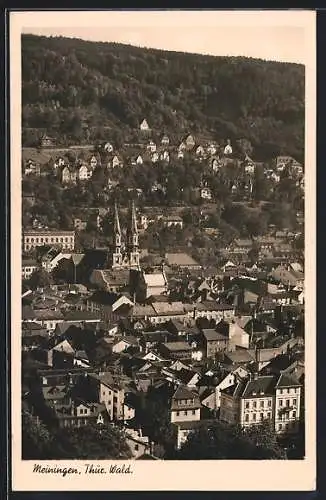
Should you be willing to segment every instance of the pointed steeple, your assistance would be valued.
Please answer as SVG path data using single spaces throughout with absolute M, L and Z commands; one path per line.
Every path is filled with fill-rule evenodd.
M 129 259 L 129 263 L 130 267 L 135 268 L 139 268 L 139 240 L 137 222 L 136 212 L 134 202 L 132 202 L 131 208 L 130 219 L 128 227 L 128 232 L 127 239 L 128 243 Z
M 117 234 L 121 236 L 121 231 L 119 217 L 117 205 L 116 201 L 115 203 L 114 208 L 114 234 L 117 235 Z
M 136 214 L 135 206 L 134 201 L 132 201 L 131 214 L 131 230 L 132 234 L 136 234 L 138 235 L 137 219 Z

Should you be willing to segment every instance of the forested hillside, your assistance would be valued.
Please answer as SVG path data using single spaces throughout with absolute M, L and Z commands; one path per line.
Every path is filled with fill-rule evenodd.
M 23 144 L 27 146 L 35 146 L 41 133 L 45 133 L 52 137 L 57 145 L 92 143 L 101 140 L 112 140 L 118 148 L 122 143 L 139 140 L 139 123 L 146 117 L 154 135 L 168 133 L 173 141 L 186 133 L 218 140 L 245 138 L 251 141 L 256 155 L 262 159 L 284 153 L 303 161 L 304 129 L 304 67 L 300 65 L 262 61 L 253 59 L 209 56 L 161 51 L 109 43 L 97 43 L 59 37 L 53 38 L 23 35 L 22 40 Z

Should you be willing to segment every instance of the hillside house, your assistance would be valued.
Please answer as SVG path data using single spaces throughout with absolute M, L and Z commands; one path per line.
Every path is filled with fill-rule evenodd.
M 30 259 L 22 259 L 22 279 L 28 280 L 31 276 L 33 272 L 35 272 L 38 268 L 38 264 L 36 260 Z
M 170 158 L 169 152 L 165 150 L 166 151 L 163 151 L 160 155 L 160 160 L 162 161 L 169 162 Z
M 50 147 L 54 145 L 54 140 L 48 136 L 47 135 L 43 135 L 40 139 L 40 146 L 43 147 Z
M 150 153 L 155 153 L 157 149 L 157 147 L 153 140 L 151 140 L 147 145 L 147 151 L 152 152 Z
M 93 170 L 98 166 L 98 162 L 99 163 L 97 158 L 93 155 L 90 159 L 90 166 Z
M 205 153 L 204 147 L 200 145 L 198 147 L 197 145 L 195 152 L 196 156 L 201 157 L 203 157 Z
M 146 119 L 143 119 L 143 120 L 140 125 L 140 130 L 143 131 L 149 131 L 150 129 L 149 125 Z
M 226 155 L 227 156 L 232 154 L 233 153 L 233 149 L 230 141 L 229 139 L 227 142 L 227 144 L 224 149 L 224 155 Z
M 207 146 L 206 151 L 208 155 L 215 155 L 217 152 L 217 148 L 215 144 L 213 143 L 211 143 Z
M 110 167 L 114 168 L 117 167 L 121 167 L 123 166 L 123 162 L 121 158 L 117 155 L 114 155 L 112 159 L 108 162 L 108 166 L 110 169 Z
M 60 175 L 60 179 L 62 184 L 67 184 L 76 183 L 77 178 L 77 174 L 76 170 L 68 165 L 65 165 L 61 170 Z
M 156 152 L 155 152 L 151 155 L 151 159 L 152 163 L 156 163 L 159 161 L 159 157 L 160 158 L 158 153 Z
M 31 159 L 27 161 L 24 167 L 24 175 L 33 175 L 40 176 L 41 171 L 40 166 L 38 163 Z
M 205 200 L 211 200 L 212 198 L 212 194 L 211 189 L 207 187 L 204 187 L 200 189 L 200 197 Z
M 169 146 L 170 141 L 168 136 L 166 135 L 164 135 L 161 140 L 161 145 L 164 146 Z
M 185 140 L 185 145 L 188 150 L 190 150 L 194 148 L 196 143 L 194 137 L 192 135 L 188 135 Z
M 164 226 L 169 228 L 172 227 L 178 227 L 182 229 L 183 227 L 183 220 L 180 216 L 174 215 L 170 215 L 162 218 Z
M 218 158 L 213 158 L 215 157 L 211 158 L 210 163 L 212 170 L 216 172 L 217 171 L 218 171 L 221 165 L 220 164 Z

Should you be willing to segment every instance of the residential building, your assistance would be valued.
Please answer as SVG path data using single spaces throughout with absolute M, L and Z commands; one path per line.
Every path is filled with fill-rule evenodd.
M 168 283 L 166 275 L 164 269 L 162 269 L 152 272 L 139 271 L 135 270 L 131 270 L 130 275 L 130 290 L 131 294 L 136 296 L 136 300 L 141 303 L 145 302 L 145 300 L 152 296 L 158 296 L 156 295 L 166 294 L 168 290 Z
M 223 350 L 227 349 L 229 342 L 229 338 L 224 334 L 220 333 L 213 329 L 202 329 L 202 336 L 203 346 L 206 358 L 215 358 L 219 352 L 223 351 Z
M 105 405 L 110 420 L 119 421 L 127 421 L 133 419 L 135 415 L 135 410 L 126 400 L 127 390 L 122 380 L 118 381 L 110 372 L 101 372 L 97 375 L 92 373 L 90 377 L 93 381 L 93 383 L 97 390 L 99 402 Z
M 32 259 L 23 259 L 22 262 L 22 279 L 28 280 L 33 272 L 35 272 L 38 268 L 38 264 L 36 260 Z
M 257 373 L 251 375 L 246 379 L 239 379 L 232 385 L 221 391 L 220 410 L 220 419 L 225 422 L 234 424 L 238 424 L 245 427 L 261 423 L 266 420 L 270 421 L 278 434 L 297 433 L 300 416 L 300 399 L 302 386 L 294 377 L 287 374 L 261 376 Z
M 200 400 L 198 395 L 185 386 L 180 385 L 176 390 L 172 397 L 171 401 L 171 405 L 170 412 L 171 423 L 179 422 L 192 421 L 200 421 L 200 413 L 201 405 Z

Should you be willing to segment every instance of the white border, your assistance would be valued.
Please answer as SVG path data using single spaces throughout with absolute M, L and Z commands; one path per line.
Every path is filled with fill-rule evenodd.
M 11 289 L 11 304 L 12 356 L 11 365 L 12 399 L 12 485 L 13 491 L 22 491 L 129 490 L 135 491 L 139 490 L 246 491 L 250 490 L 293 491 L 310 491 L 316 488 L 316 332 L 315 250 L 316 246 L 316 209 L 315 205 L 316 181 L 316 13 L 311 11 L 222 11 L 96 12 L 64 12 L 49 11 L 45 12 L 10 12 L 10 95 L 11 139 L 11 260 L 12 264 Z M 147 26 L 154 26 L 189 26 L 200 27 L 224 25 L 237 26 L 296 26 L 304 28 L 305 38 L 306 94 L 305 221 L 305 257 L 306 343 L 306 458 L 301 461 L 216 461 L 190 461 L 184 462 L 166 461 L 132 461 L 133 475 L 100 476 L 93 475 L 67 476 L 32 474 L 33 463 L 21 460 L 21 320 L 21 154 L 21 32 L 33 27 L 106 26 Z M 65 466 L 73 466 L 72 461 Z

